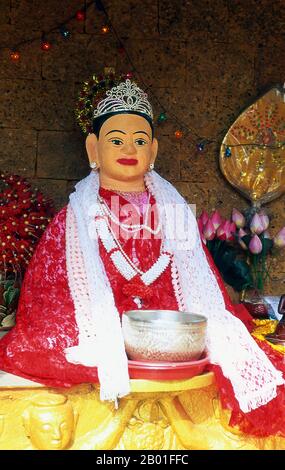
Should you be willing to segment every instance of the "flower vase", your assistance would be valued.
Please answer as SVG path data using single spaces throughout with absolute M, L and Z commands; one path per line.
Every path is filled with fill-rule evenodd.
M 242 296 L 241 301 L 253 318 L 260 319 L 264 319 L 268 318 L 268 313 L 269 311 L 267 302 L 259 291 L 255 289 L 251 289 L 253 290 L 248 290 L 244 292 L 243 292 Z

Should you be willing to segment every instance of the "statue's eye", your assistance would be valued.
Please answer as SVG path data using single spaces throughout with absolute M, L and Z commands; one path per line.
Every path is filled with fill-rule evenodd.
M 143 139 L 137 139 L 135 142 L 140 146 L 142 146 L 146 144 L 147 142 Z
M 115 144 L 113 145 L 117 145 L 117 146 L 122 144 L 122 141 L 119 139 L 112 139 L 111 142 Z

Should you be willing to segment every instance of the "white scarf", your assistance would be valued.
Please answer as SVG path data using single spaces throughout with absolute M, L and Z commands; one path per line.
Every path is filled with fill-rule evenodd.
M 276 396 L 276 386 L 284 383 L 281 372 L 276 370 L 265 354 L 257 345 L 248 332 L 243 323 L 226 310 L 223 297 L 214 275 L 207 261 L 202 247 L 195 217 L 184 199 L 170 183 L 153 171 L 146 174 L 145 179 L 146 186 L 156 201 L 162 226 L 164 250 L 173 254 L 172 273 L 172 280 L 179 310 L 202 314 L 208 318 L 207 335 L 207 345 L 211 362 L 220 366 L 224 374 L 231 382 L 236 397 L 242 411 L 247 412 L 267 403 Z M 69 287 L 73 299 L 78 330 L 78 345 L 65 350 L 67 360 L 72 363 L 97 367 L 100 384 L 100 395 L 102 400 L 116 400 L 130 392 L 128 369 L 128 362 L 125 350 L 119 314 L 116 307 L 112 290 L 102 261 L 99 254 L 98 236 L 94 227 L 94 219 L 99 213 L 98 193 L 100 185 L 98 173 L 93 172 L 77 184 L 75 192 L 71 194 L 67 212 L 66 231 L 66 253 Z M 178 205 L 182 209 L 185 223 L 187 228 L 185 240 L 178 240 L 174 233 L 173 214 L 172 209 Z

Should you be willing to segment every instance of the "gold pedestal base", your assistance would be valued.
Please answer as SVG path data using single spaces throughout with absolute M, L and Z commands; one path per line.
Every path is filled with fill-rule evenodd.
M 259 439 L 243 435 L 228 425 L 229 415 L 221 408 L 212 372 L 186 380 L 174 381 L 131 380 L 132 393 L 121 401 L 117 410 L 112 403 L 100 402 L 98 386 L 88 384 L 74 387 L 70 390 L 46 388 L 7 374 L 3 384 L 3 374 L 0 381 L 0 449 L 82 449 L 107 450 L 111 449 L 140 450 L 244 449 L 285 449 L 285 439 L 275 438 Z

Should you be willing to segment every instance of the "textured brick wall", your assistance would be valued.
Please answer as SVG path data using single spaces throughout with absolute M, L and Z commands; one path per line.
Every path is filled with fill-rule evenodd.
M 147 84 L 166 107 L 199 134 L 219 141 L 240 111 L 269 85 L 285 81 L 285 15 L 284 0 L 244 0 L 240 1 L 222 0 L 164 0 L 106 0 L 105 5 L 118 34 L 124 41 L 131 58 Z M 49 53 L 42 53 L 37 42 L 25 46 L 19 64 L 11 63 L 7 48 L 23 39 L 40 36 L 42 30 L 51 28 L 72 14 L 82 5 L 82 1 L 72 0 L 0 0 L 1 65 L 0 70 L 0 168 L 27 176 L 55 199 L 58 208 L 64 205 L 75 181 L 85 176 L 88 170 L 84 139 L 76 125 L 73 113 L 75 99 L 81 82 L 94 72 L 100 72 L 104 66 L 113 67 L 119 72 L 129 71 L 128 60 L 117 53 L 116 42 L 112 34 L 102 37 L 99 30 L 103 23 L 103 15 L 91 7 L 84 23 L 71 22 L 72 38 L 65 42 L 57 33 L 49 37 L 57 42 Z M 177 141 L 173 138 L 174 124 L 167 122 L 156 130 L 160 146 L 157 167 L 161 174 L 172 181 L 189 201 L 197 204 L 198 210 L 219 208 L 224 215 L 229 215 L 232 207 L 245 207 L 246 203 L 224 180 L 218 169 L 218 143 L 209 145 L 206 153 L 197 155 L 187 140 Z M 285 291 L 285 261 L 278 258 L 270 290 L 278 293 Z M 283 197 L 269 205 L 276 229 L 285 224 L 285 198 Z M 158 104 L 153 102 L 156 114 L 160 112 Z

